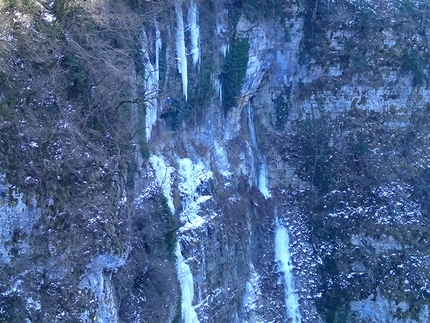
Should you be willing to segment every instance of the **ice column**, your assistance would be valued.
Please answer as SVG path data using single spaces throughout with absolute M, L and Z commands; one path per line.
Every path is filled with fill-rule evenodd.
M 219 97 L 219 101 L 222 102 L 223 100 L 223 95 L 222 84 L 220 80 L 218 79 L 220 78 L 215 78 L 214 82 L 214 86 L 216 91 L 217 92 Z
M 253 108 L 250 102 L 248 102 L 247 110 L 248 114 L 248 124 L 251 137 L 251 141 L 255 152 L 256 152 L 259 165 L 256 165 L 257 171 L 257 185 L 259 189 L 262 194 L 266 199 L 271 197 L 271 195 L 268 184 L 268 174 L 266 164 L 266 160 L 264 156 L 259 152 L 258 145 L 256 137 L 254 114 Z
M 292 323 L 301 323 L 301 318 L 299 308 L 298 297 L 295 291 L 293 273 L 292 274 L 293 266 L 291 260 L 289 249 L 289 238 L 288 233 L 285 227 L 276 220 L 275 243 L 275 257 L 280 269 L 283 274 L 283 282 L 285 290 L 285 298 L 286 316 L 290 318 Z
M 178 278 L 180 283 L 181 293 L 181 323 L 199 323 L 198 317 L 193 306 L 194 294 L 194 286 L 193 277 L 190 268 L 181 253 L 180 243 L 178 241 L 175 252 L 177 259 L 177 266 Z
M 188 84 L 187 65 L 186 49 L 185 44 L 184 26 L 182 8 L 182 0 L 176 0 L 175 5 L 175 10 L 177 18 L 177 25 L 176 44 L 177 52 L 178 70 L 182 77 L 183 95 L 185 96 L 185 100 L 187 100 L 187 88 Z
M 228 10 L 224 8 L 218 8 L 217 12 L 216 29 L 215 31 L 218 37 L 219 45 L 218 45 L 220 53 L 221 53 L 224 58 L 225 58 L 229 50 L 229 43 L 228 39 L 226 35 L 228 35 Z
M 145 97 L 148 102 L 147 107 L 145 124 L 146 130 L 146 139 L 149 140 L 151 135 L 151 130 L 157 119 L 157 114 L 158 100 L 157 100 L 159 80 L 159 54 L 162 44 L 160 33 L 157 24 L 156 29 L 155 54 L 156 58 L 154 64 L 154 65 L 150 62 L 148 50 L 148 38 L 145 31 L 144 31 L 142 36 L 143 40 L 142 50 L 143 50 L 144 73 L 145 89 Z
M 190 6 L 188 13 L 188 18 L 189 28 L 191 36 L 191 43 L 192 47 L 191 52 L 193 61 L 193 65 L 195 65 L 199 62 L 200 56 L 199 40 L 200 36 L 198 23 L 197 16 L 198 18 L 198 13 L 196 3 L 192 0 Z
M 263 318 L 260 316 L 260 312 L 258 309 L 258 300 L 257 302 L 258 295 L 261 295 L 260 284 L 260 277 L 256 271 L 252 263 L 250 263 L 250 280 L 246 281 L 245 288 L 245 293 L 243 299 L 244 319 L 240 322 L 244 323 L 263 322 Z
M 176 249 L 178 277 L 180 282 L 181 292 L 181 311 L 182 323 L 194 323 L 199 322 L 193 305 L 194 297 L 194 284 L 192 271 L 181 253 L 181 241 L 190 241 L 191 236 L 186 233 L 198 228 L 205 223 L 205 219 L 199 215 L 199 211 L 202 204 L 212 198 L 208 195 L 202 195 L 205 186 L 208 181 L 213 175 L 211 171 L 206 170 L 204 164 L 200 161 L 196 163 L 187 158 L 179 159 L 178 180 L 178 187 L 183 209 L 180 215 L 182 226 L 178 232 L 179 237 L 179 241 Z
M 268 174 L 266 165 L 266 161 L 264 156 L 260 156 L 260 166 L 258 170 L 258 186 L 260 191 L 266 199 L 272 196 L 269 190 L 268 183 Z
M 160 51 L 162 47 L 162 43 L 161 36 L 158 26 L 158 24 L 156 24 L 156 32 L 155 30 L 156 36 L 156 47 L 155 45 L 156 60 L 155 65 L 156 63 L 156 68 L 155 70 L 157 82 L 159 81 L 159 59 Z

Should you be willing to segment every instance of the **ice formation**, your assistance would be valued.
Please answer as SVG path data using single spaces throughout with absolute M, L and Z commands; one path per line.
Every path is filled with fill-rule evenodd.
M 254 111 L 252 106 L 249 101 L 247 106 L 248 120 L 248 125 L 250 133 L 251 139 L 251 143 L 254 151 L 257 156 L 257 160 L 259 164 L 257 165 L 256 170 L 257 174 L 256 175 L 256 183 L 259 189 L 262 194 L 266 199 L 272 197 L 269 189 L 268 178 L 268 173 L 267 169 L 265 156 L 262 155 L 259 150 L 256 135 L 254 116 Z
M 193 65 L 195 65 L 199 62 L 200 58 L 200 51 L 199 44 L 200 36 L 200 32 L 198 24 L 198 12 L 197 8 L 196 3 L 192 0 L 190 6 L 188 13 L 188 18 L 189 28 L 191 36 L 191 43 L 192 47 L 191 52 L 193 61 Z
M 224 147 L 219 144 L 218 141 L 214 141 L 215 155 L 215 160 L 217 167 L 222 175 L 227 178 L 228 178 L 233 174 L 229 171 L 230 167 L 230 164 L 225 150 Z
M 178 187 L 182 205 L 182 211 L 180 215 L 181 222 L 183 225 L 179 231 L 179 241 L 186 241 L 190 237 L 186 234 L 193 230 L 200 227 L 205 223 L 205 219 L 199 215 L 199 211 L 202 204 L 212 198 L 210 195 L 205 195 L 205 187 L 207 183 L 213 176 L 212 172 L 207 170 L 201 161 L 195 162 L 187 158 L 183 158 L 178 160 L 179 167 L 178 172 Z M 194 297 L 194 291 L 193 276 L 189 266 L 181 253 L 181 242 L 178 242 L 176 250 L 177 262 L 177 268 L 181 289 L 182 323 L 194 323 L 199 321 L 193 305 Z
M 197 214 L 201 206 L 199 205 L 212 198 L 210 195 L 202 195 L 201 192 L 209 179 L 212 177 L 212 172 L 206 170 L 202 162 L 199 162 L 195 164 L 188 158 L 179 159 L 179 190 L 182 202 L 183 211 L 180 216 L 183 223 L 185 223 L 183 230 L 194 228 L 199 226 L 204 223 L 204 219 Z
M 224 8 L 223 8 L 218 11 L 216 25 L 216 29 L 215 31 L 219 39 L 219 50 L 223 57 L 225 58 L 229 50 L 229 44 L 228 39 L 226 35 L 228 34 L 228 10 Z
M 177 259 L 177 266 L 178 278 L 180 283 L 181 293 L 181 323 L 199 323 L 199 321 L 193 305 L 194 295 L 194 286 L 193 277 L 189 265 L 185 261 L 184 257 L 182 256 L 181 251 L 180 243 L 178 241 L 175 252 Z
M 157 99 L 159 84 L 159 54 L 162 44 L 160 32 L 156 24 L 156 29 L 155 36 L 156 34 L 155 47 L 155 61 L 153 65 L 149 58 L 148 38 L 145 31 L 143 31 L 142 38 L 143 38 L 142 43 L 144 70 L 145 94 L 145 98 L 148 102 L 147 106 L 145 123 L 146 135 L 147 140 L 149 140 L 151 136 L 151 130 L 157 119 L 157 115 L 158 99 Z
M 187 100 L 187 89 L 188 83 L 187 66 L 187 62 L 185 40 L 185 34 L 183 18 L 182 5 L 182 0 L 176 0 L 175 5 L 175 10 L 177 19 L 177 23 L 176 44 L 177 54 L 178 70 L 182 77 L 183 96 L 185 96 L 185 100 Z
M 271 194 L 269 190 L 268 183 L 268 175 L 265 158 L 266 157 L 262 156 L 260 157 L 261 161 L 261 164 L 258 170 L 258 187 L 260 191 L 266 199 L 271 197 Z
M 260 276 L 256 271 L 252 263 L 250 263 L 250 278 L 245 284 L 245 292 L 243 298 L 243 307 L 245 318 L 242 322 L 245 323 L 260 322 L 264 322 L 260 315 L 258 308 L 258 304 L 257 300 L 258 296 L 261 296 L 260 283 Z
M 216 91 L 217 94 L 218 92 L 219 100 L 221 103 L 223 100 L 223 93 L 222 84 L 220 80 L 218 79 L 220 78 L 215 78 L 214 82 L 214 86 Z
M 156 44 L 155 48 L 156 58 L 156 70 L 155 68 L 156 78 L 158 82 L 159 80 L 159 59 L 160 51 L 162 47 L 162 43 L 160 31 L 159 32 L 158 24 L 156 24 Z
M 301 316 L 299 310 L 298 296 L 297 296 L 294 285 L 293 268 L 289 247 L 290 243 L 288 233 L 286 228 L 276 219 L 275 244 L 275 256 L 280 269 L 283 274 L 283 281 L 285 292 L 285 298 L 286 316 L 291 319 L 291 322 L 296 323 L 301 323 Z

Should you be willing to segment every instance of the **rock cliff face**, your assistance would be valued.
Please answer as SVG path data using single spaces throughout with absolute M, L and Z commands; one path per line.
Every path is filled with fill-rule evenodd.
M 1 7 L 6 22 L 0 32 L 1 173 L 1 241 L 0 320 L 42 322 L 327 322 L 429 322 L 429 166 L 428 162 L 429 110 L 428 69 L 429 65 L 427 3 L 408 1 L 233 1 L 173 0 L 158 2 L 74 3 L 66 1 L 24 3 L 11 1 Z

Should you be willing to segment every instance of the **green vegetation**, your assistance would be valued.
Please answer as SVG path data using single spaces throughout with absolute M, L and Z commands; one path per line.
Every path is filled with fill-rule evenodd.
M 225 113 L 226 112 L 237 105 L 237 101 L 246 72 L 249 55 L 248 56 L 249 48 L 249 44 L 248 39 L 242 38 L 238 38 L 233 40 L 230 46 L 230 51 L 227 53 L 220 77 L 223 91 L 223 102 L 222 102 Z
M 234 1 L 230 4 L 229 9 L 234 27 L 240 14 L 244 13 L 247 19 L 251 22 L 258 22 L 282 15 L 282 5 L 284 5 L 284 1 L 280 0 L 237 0 L 239 1 Z
M 191 115 L 193 111 L 194 106 L 194 102 L 193 98 L 189 98 L 189 100 L 185 102 L 185 98 L 172 98 L 171 103 L 167 106 L 166 110 L 161 117 L 165 120 L 166 124 L 170 129 L 174 130 L 178 130 L 182 125 Z
M 291 41 L 291 37 L 289 29 L 287 25 L 287 23 L 285 17 L 282 13 L 282 11 L 279 7 L 280 21 L 280 22 L 283 28 L 284 32 L 284 40 L 285 42 L 289 42 Z
M 9 78 L 7 74 L 1 71 L 0 72 L 0 91 L 6 90 L 8 86 L 10 83 Z
M 163 223 L 164 229 L 162 232 L 164 236 L 164 244 L 169 255 L 170 260 L 174 261 L 176 258 L 175 254 L 175 250 L 177 242 L 177 230 L 179 227 L 179 223 L 175 216 L 172 213 L 168 205 L 166 197 L 161 193 L 156 201 L 156 205 L 155 216 Z
M 67 85 L 68 98 L 72 100 L 77 100 L 86 105 L 90 103 L 88 101 L 91 97 L 89 78 L 89 72 L 86 67 L 80 58 L 74 54 L 70 52 L 66 52 L 63 59 L 61 63 L 67 74 Z
M 326 41 L 326 37 L 324 27 L 326 27 L 328 23 L 327 18 L 324 14 L 326 11 L 320 1 L 306 0 L 305 3 L 305 8 L 303 30 L 303 34 L 300 54 L 299 59 L 301 63 L 305 63 L 311 61 L 309 60 L 313 58 L 320 54 L 320 46 Z
M 178 301 L 177 302 L 175 316 L 172 322 L 173 323 L 181 323 L 181 297 L 178 297 Z
M 203 107 L 207 104 L 209 99 L 213 96 L 214 92 L 213 81 L 212 82 L 213 76 L 212 74 L 214 69 L 214 57 L 213 52 L 209 52 L 203 51 L 201 61 L 201 65 L 198 77 L 198 84 L 196 92 L 196 107 Z M 213 44 L 212 38 L 207 45 L 210 49 Z
M 298 135 L 300 139 L 301 154 L 303 158 L 299 169 L 301 177 L 312 183 L 321 193 L 327 192 L 333 183 L 333 162 L 332 157 L 333 151 L 330 145 L 330 135 L 328 122 L 326 122 L 327 118 L 323 112 L 321 116 L 317 117 L 313 113 L 308 115 L 307 115 L 305 120 L 299 121 L 299 131 Z
M 424 81 L 426 81 L 425 68 L 426 70 L 426 62 L 417 51 L 413 50 L 409 50 L 403 54 L 401 58 L 401 68 L 402 72 L 407 73 L 411 73 L 413 77 L 412 84 L 413 82 L 413 86 L 418 86 L 423 85 Z

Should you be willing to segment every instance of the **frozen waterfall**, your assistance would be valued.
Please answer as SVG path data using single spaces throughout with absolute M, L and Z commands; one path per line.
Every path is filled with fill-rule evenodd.
M 257 141 L 255 125 L 254 116 L 254 111 L 252 106 L 249 101 L 247 107 L 248 121 L 248 125 L 250 133 L 252 145 L 257 156 L 258 164 L 256 167 L 257 171 L 256 178 L 256 183 L 259 189 L 262 194 L 266 199 L 272 197 L 269 189 L 268 180 L 268 175 L 265 156 L 262 155 L 259 150 Z
M 213 176 L 212 172 L 205 169 L 205 167 L 201 161 L 194 163 L 188 158 L 179 159 L 179 171 L 178 169 L 179 181 L 178 186 L 181 198 L 183 210 L 180 215 L 181 220 L 184 224 L 180 231 L 185 231 L 189 229 L 193 229 L 202 225 L 206 221 L 199 214 L 200 205 L 211 199 L 211 195 L 201 195 L 201 191 L 209 180 Z
M 182 77 L 183 96 L 185 96 L 185 100 L 187 100 L 187 89 L 188 83 L 187 66 L 187 62 L 185 40 L 185 35 L 183 18 L 182 5 L 182 0 L 175 0 L 175 9 L 177 20 L 177 25 L 176 44 L 177 54 L 178 70 Z
M 161 35 L 158 26 L 158 24 L 156 24 L 156 44 L 155 48 L 156 56 L 156 63 L 155 61 L 156 68 L 155 70 L 157 82 L 159 81 L 159 59 L 160 51 L 162 48 L 162 44 Z
M 268 174 L 266 165 L 266 161 L 264 156 L 260 156 L 261 162 L 260 166 L 258 170 L 258 186 L 260 191 L 266 199 L 271 197 L 271 194 L 269 190 L 268 183 Z
M 218 37 L 219 44 L 218 47 L 220 52 L 224 58 L 225 58 L 229 50 L 229 40 L 227 36 L 228 34 L 229 29 L 228 24 L 228 10 L 224 8 L 217 8 L 216 23 L 216 25 L 215 32 Z
M 178 278 L 180 283 L 181 293 L 181 323 L 199 323 L 198 317 L 193 306 L 194 294 L 194 286 L 193 277 L 189 265 L 186 263 L 184 258 L 181 253 L 180 243 L 178 241 L 175 252 L 177 259 L 177 266 Z
M 289 236 L 286 228 L 276 220 L 275 243 L 275 257 L 280 269 L 283 274 L 283 282 L 285 290 L 285 297 L 286 317 L 291 319 L 293 323 L 301 323 L 301 316 L 299 310 L 298 296 L 295 291 L 293 273 L 293 267 L 289 250 L 290 241 L 289 240 Z
M 264 320 L 261 315 L 259 308 L 258 297 L 262 295 L 262 292 L 260 288 L 260 281 L 261 277 L 256 271 L 252 263 L 249 263 L 250 273 L 249 280 L 246 281 L 245 286 L 245 292 L 243 298 L 243 314 L 244 316 L 242 321 L 239 322 L 244 323 L 250 323 L 263 322 Z
M 216 91 L 217 94 L 218 92 L 219 100 L 221 103 L 223 99 L 223 95 L 222 84 L 218 77 L 216 79 L 215 77 L 214 83 L 214 87 Z
M 203 195 L 207 183 L 213 176 L 212 172 L 207 170 L 202 161 L 193 162 L 190 158 L 183 158 L 178 160 L 179 167 L 178 170 L 178 187 L 182 205 L 182 210 L 180 217 L 182 226 L 178 232 L 178 242 L 176 250 L 178 275 L 181 289 L 181 311 L 182 323 L 194 323 L 199 321 L 193 305 L 194 297 L 194 288 L 193 275 L 190 267 L 184 258 L 181 253 L 181 242 L 189 242 L 192 235 L 192 231 L 202 226 L 205 222 L 205 218 L 199 215 L 200 208 L 204 203 L 212 198 L 210 195 Z
M 192 47 L 191 52 L 193 61 L 193 65 L 195 65 L 199 62 L 200 58 L 200 51 L 199 44 L 200 32 L 198 24 L 198 14 L 197 7 L 195 1 L 192 0 L 190 6 L 188 13 L 188 18 L 189 28 L 191 36 L 191 43 Z
M 145 31 L 143 31 L 142 36 L 142 45 L 144 69 L 145 91 L 145 98 L 148 102 L 147 107 L 145 124 L 146 132 L 146 139 L 149 140 L 151 135 L 151 130 L 157 119 L 157 115 L 158 99 L 157 99 L 159 83 L 159 54 L 162 44 L 160 33 L 157 24 L 155 34 L 156 38 L 155 43 L 155 61 L 153 65 L 149 58 L 148 38 Z

